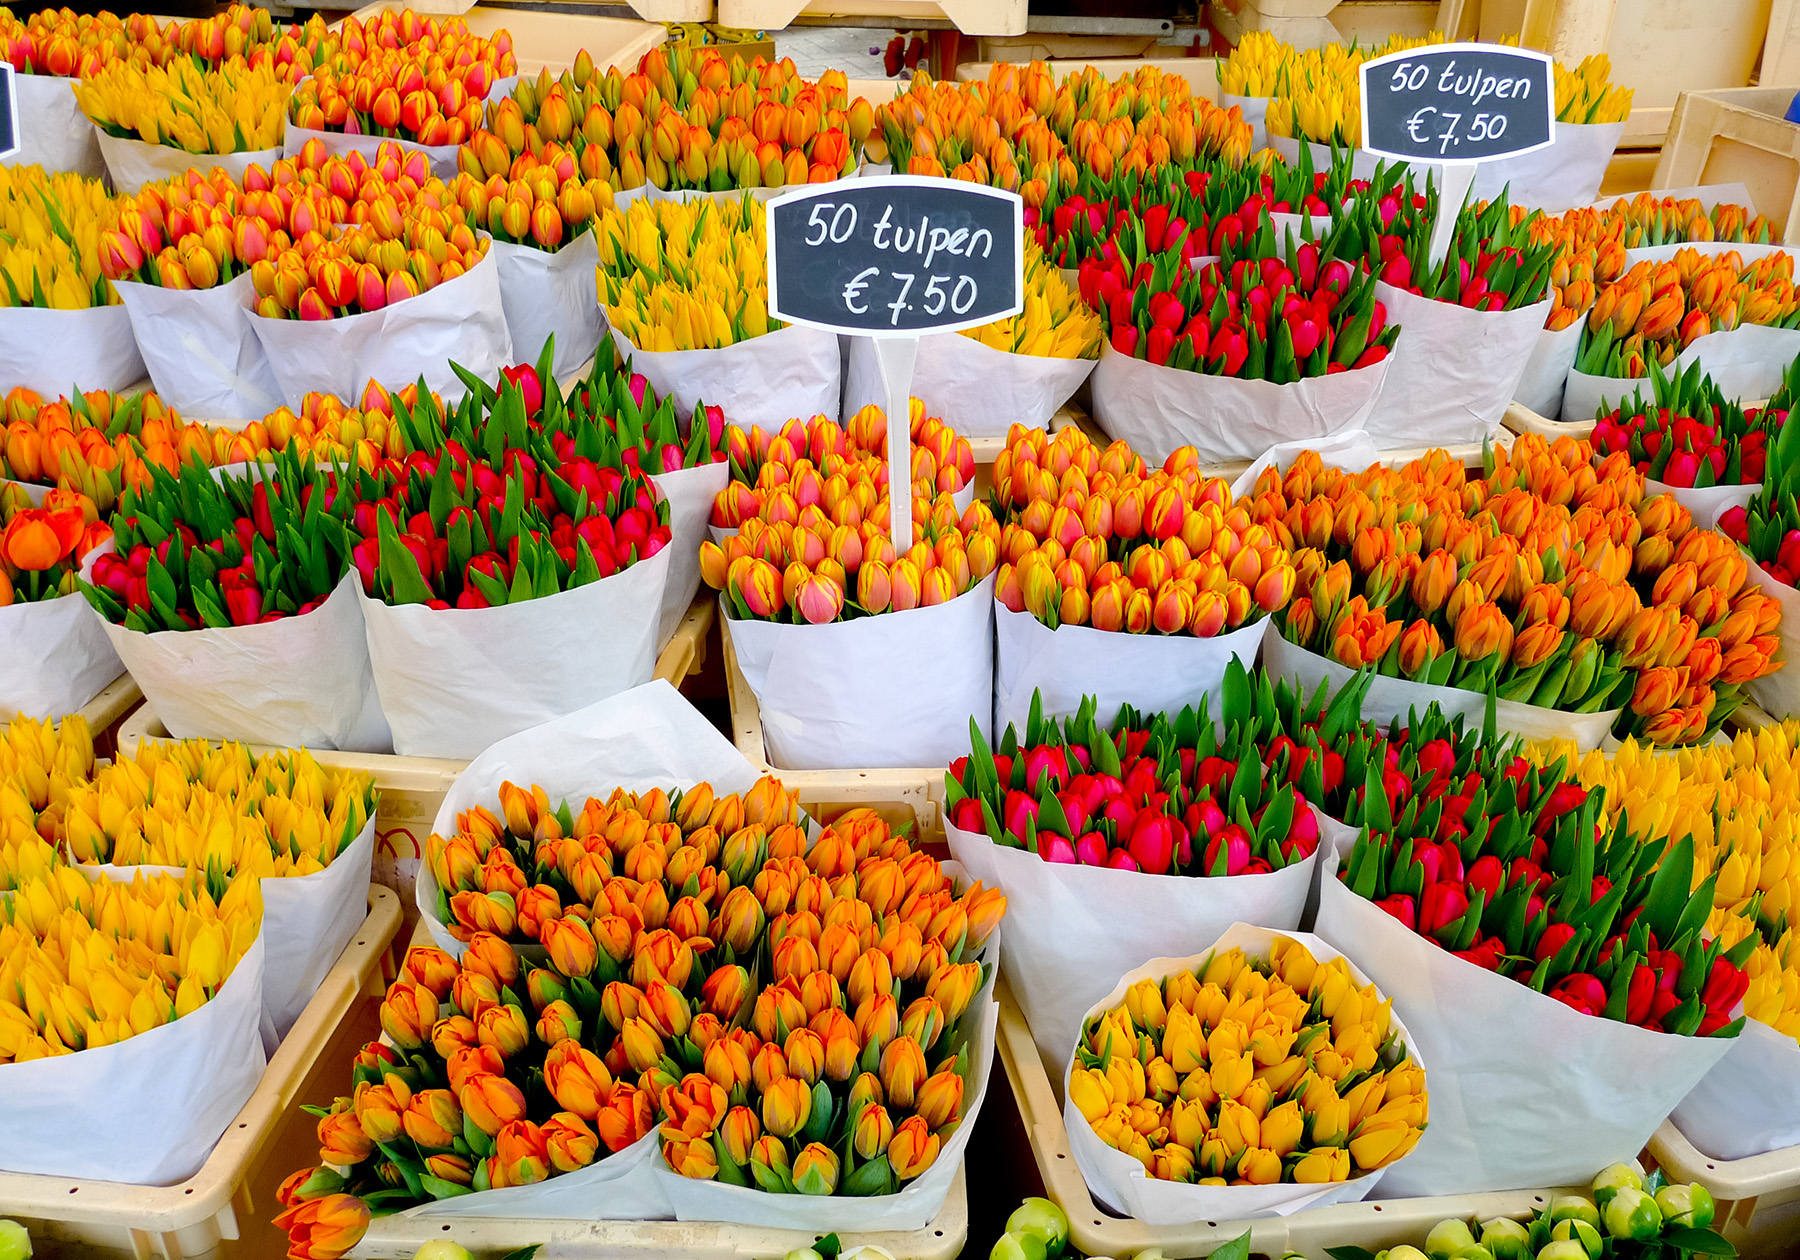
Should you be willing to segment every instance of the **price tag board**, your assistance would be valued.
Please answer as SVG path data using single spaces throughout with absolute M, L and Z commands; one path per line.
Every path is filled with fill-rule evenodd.
M 10 158 L 21 150 L 20 128 L 15 71 L 11 64 L 0 60 L 0 159 Z
M 1470 163 L 1520 155 L 1550 146 L 1555 138 L 1554 61 L 1541 52 L 1489 44 L 1451 43 L 1397 52 L 1361 64 L 1362 147 L 1378 155 L 1411 162 Z
M 921 334 L 970 328 L 1019 313 L 1023 306 L 1024 206 L 1018 194 L 961 181 L 917 176 L 889 176 L 840 181 L 801 189 L 767 202 L 767 276 L 770 314 L 775 318 L 832 332 L 873 338 L 885 397 L 890 488 L 911 485 L 910 386 Z M 898 554 L 912 545 L 912 496 L 902 493 L 890 495 L 890 537 Z
M 1018 313 L 1022 309 L 1023 205 L 1017 194 L 966 182 L 918 176 L 888 176 L 846 180 L 791 192 L 768 202 L 768 282 L 771 315 L 782 320 L 847 334 L 891 338 L 970 328 Z

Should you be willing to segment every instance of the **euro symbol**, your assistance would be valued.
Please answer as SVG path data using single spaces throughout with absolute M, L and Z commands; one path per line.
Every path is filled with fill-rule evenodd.
M 1423 133 L 1428 125 L 1428 116 L 1436 112 L 1435 107 L 1425 106 L 1413 114 L 1408 120 L 1406 124 L 1410 139 L 1417 144 L 1423 144 L 1428 142 L 1430 137 Z
M 860 306 L 856 304 L 856 298 L 867 286 L 869 278 L 879 273 L 879 268 L 871 266 L 862 271 L 843 287 L 843 296 L 847 309 L 854 314 L 863 314 L 869 310 L 866 302 Z

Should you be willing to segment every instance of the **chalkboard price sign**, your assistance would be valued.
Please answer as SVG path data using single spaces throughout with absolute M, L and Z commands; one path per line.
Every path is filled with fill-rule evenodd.
M 882 338 L 908 337 L 972 327 L 1018 313 L 1022 308 L 1023 207 L 1017 194 L 965 182 L 917 176 L 890 176 L 848 180 L 799 190 L 768 201 L 768 274 L 770 313 L 778 319 L 837 332 Z
M 1377 154 L 1406 161 L 1465 163 L 1514 156 L 1544 148 L 1554 142 L 1555 91 L 1553 61 L 1544 53 L 1489 44 L 1453 43 L 1397 52 L 1361 65 L 1362 147 Z
M 10 63 L 0 61 L 0 159 L 9 158 L 21 150 L 19 113 L 14 69 Z

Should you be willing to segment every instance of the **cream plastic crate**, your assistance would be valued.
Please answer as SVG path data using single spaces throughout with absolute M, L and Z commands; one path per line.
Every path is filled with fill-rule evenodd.
M 239 1217 L 274 1208 L 252 1203 L 248 1188 L 251 1173 L 297 1097 L 301 1086 L 352 1006 L 364 993 L 379 997 L 394 969 L 389 947 L 402 927 L 399 899 L 389 888 L 370 886 L 368 916 L 269 1063 L 260 1083 L 198 1173 L 180 1185 L 156 1187 L 0 1172 L 0 1216 L 20 1219 L 44 1252 L 89 1254 L 97 1250 L 179 1260 L 216 1254 L 223 1242 L 239 1239 Z
M 627 73 L 635 69 L 642 55 L 668 38 L 664 21 L 709 20 L 711 0 L 697 0 L 707 10 L 702 16 L 673 10 L 694 8 L 694 0 L 641 0 L 657 12 L 650 14 L 633 5 L 648 21 L 597 17 L 561 11 L 554 5 L 547 11 L 471 4 L 465 0 L 427 0 L 410 4 L 418 12 L 441 16 L 463 16 L 473 34 L 486 37 L 503 28 L 511 33 L 520 74 L 533 76 L 547 68 L 553 76 L 572 67 L 577 53 L 585 48 L 599 71 L 614 66 Z M 365 24 L 388 9 L 399 10 L 408 6 L 395 0 L 381 0 L 357 10 L 353 16 Z
M 1531 1190 L 1437 1198 L 1367 1201 L 1248 1221 L 1198 1220 L 1184 1226 L 1152 1227 L 1131 1218 L 1116 1217 L 1096 1205 L 1071 1150 L 1061 1108 L 1029 1027 L 1003 976 L 996 989 L 999 1003 L 998 1054 L 1005 1067 L 1047 1196 L 1059 1204 L 1071 1219 L 1071 1244 L 1089 1255 L 1126 1256 L 1154 1247 L 1171 1259 L 1203 1256 L 1249 1230 L 1251 1252 L 1277 1257 L 1290 1249 L 1313 1260 L 1327 1260 L 1326 1247 L 1354 1245 L 1376 1250 L 1404 1243 L 1420 1245 L 1431 1227 L 1445 1218 L 1529 1217 L 1557 1191 Z
M 1591 434 L 1595 424 L 1594 420 L 1566 422 L 1542 416 L 1517 401 L 1510 403 L 1503 417 L 1503 426 L 1513 435 L 1535 434 L 1551 440 L 1564 435 L 1586 440 Z
M 1753 206 L 1781 226 L 1783 240 L 1800 240 L 1800 127 L 1782 118 L 1797 89 L 1779 86 L 1684 92 L 1678 99 L 1652 187 L 1673 188 L 1741 181 L 1747 187 Z
M 1738 1160 L 1714 1160 L 1695 1148 L 1671 1121 L 1665 1121 L 1649 1141 L 1648 1153 L 1671 1181 L 1700 1183 L 1712 1193 L 1718 1206 L 1715 1224 L 1746 1258 L 1789 1255 L 1795 1238 L 1800 1236 L 1800 1145 Z
M 775 32 L 790 26 L 797 18 L 828 19 L 835 17 L 858 17 L 891 19 L 895 27 L 906 28 L 909 22 L 920 20 L 947 20 L 965 35 L 1008 36 L 1024 34 L 1027 28 L 1027 0 L 718 0 L 718 21 L 724 26 Z

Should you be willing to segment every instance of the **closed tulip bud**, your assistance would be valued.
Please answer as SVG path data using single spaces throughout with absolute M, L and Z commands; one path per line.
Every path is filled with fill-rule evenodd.
M 805 1081 L 789 1076 L 772 1080 L 763 1093 L 761 1109 L 762 1125 L 769 1135 L 784 1139 L 792 1136 L 804 1128 L 811 1115 L 812 1089 Z
M 594 1120 L 612 1093 L 612 1079 L 602 1060 L 575 1040 L 564 1040 L 552 1046 L 544 1061 L 544 1081 L 559 1108 L 590 1121 Z
M 438 998 L 431 990 L 418 982 L 401 979 L 391 985 L 381 1005 L 380 1017 L 383 1030 L 393 1042 L 403 1050 L 416 1050 L 427 1043 L 438 1016 Z
M 347 1110 L 322 1117 L 317 1127 L 321 1163 L 345 1167 L 359 1163 L 369 1158 L 374 1150 L 374 1142 L 363 1129 L 356 1115 Z
M 475 1021 L 477 1032 L 478 1044 L 489 1046 L 506 1058 L 518 1053 L 529 1043 L 531 1028 L 523 1011 L 518 1006 L 498 1005 L 482 1011 Z
M 914 1107 L 915 1113 L 923 1118 L 934 1131 L 958 1119 L 963 1096 L 963 1078 L 952 1070 L 944 1070 L 929 1076 L 919 1088 Z
M 580 1017 L 568 1002 L 559 1000 L 546 1005 L 539 1016 L 535 1029 L 539 1041 L 548 1046 L 553 1046 L 564 1040 L 581 1038 L 582 1029 Z
M 921 1116 L 913 1115 L 906 1118 L 897 1128 L 888 1146 L 888 1156 L 891 1169 L 899 1180 L 906 1181 L 917 1177 L 934 1163 L 938 1155 L 940 1140 Z
M 519 1088 L 504 1076 L 480 1073 L 467 1079 L 458 1094 L 458 1101 L 465 1116 L 483 1132 L 491 1136 L 498 1134 L 504 1126 L 523 1118 L 526 1113 L 525 1099 Z
M 1297 1161 L 1292 1174 L 1294 1182 L 1298 1184 L 1323 1184 L 1350 1180 L 1351 1172 L 1351 1157 L 1348 1151 L 1340 1147 L 1318 1147 L 1310 1150 Z M 1390 1260 L 1397 1260 L 1397 1253 L 1407 1248 L 1398 1248 L 1389 1252 Z

